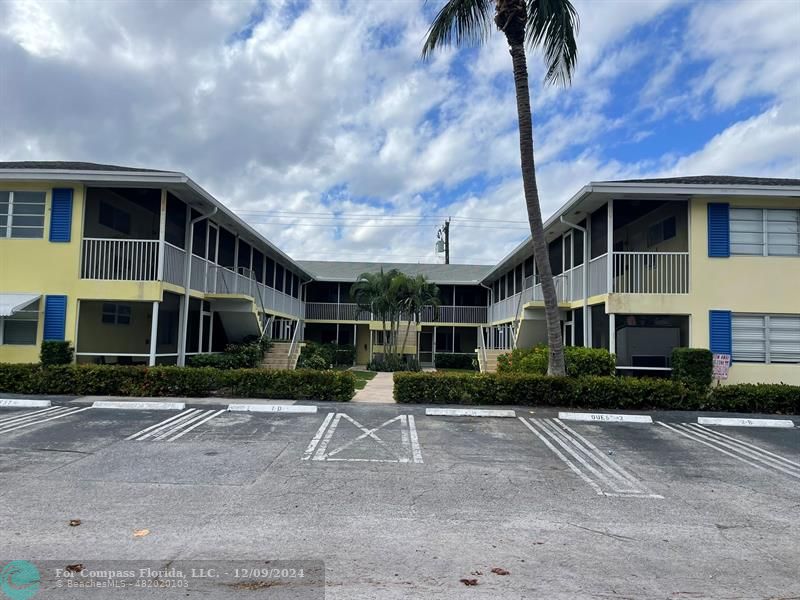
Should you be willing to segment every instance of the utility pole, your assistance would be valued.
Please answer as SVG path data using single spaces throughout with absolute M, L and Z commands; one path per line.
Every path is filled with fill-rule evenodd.
M 445 264 L 450 264 L 450 239 L 449 235 L 450 217 L 445 222 L 443 226 L 438 230 L 437 235 L 438 239 L 443 243 L 445 256 Z

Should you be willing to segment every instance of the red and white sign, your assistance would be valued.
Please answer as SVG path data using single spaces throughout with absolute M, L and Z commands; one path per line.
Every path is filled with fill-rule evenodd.
M 729 354 L 713 353 L 713 378 L 720 380 L 727 379 L 732 356 Z

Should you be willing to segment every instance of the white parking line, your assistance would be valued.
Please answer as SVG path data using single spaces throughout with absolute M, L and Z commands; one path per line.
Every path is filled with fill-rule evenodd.
M 699 443 L 743 463 L 763 471 L 777 471 L 794 478 L 800 479 L 800 464 L 755 445 L 709 429 L 701 425 L 690 423 L 679 423 L 667 424 L 659 421 L 659 424 L 672 431 L 695 442 Z
M 0 420 L 0 426 L 13 422 L 17 422 L 23 420 L 27 420 L 33 418 L 37 415 L 56 412 L 63 410 L 66 407 L 60 407 L 58 406 L 34 411 L 16 412 L 4 415 Z
M 196 428 L 225 412 L 225 409 L 214 410 L 188 409 L 178 414 L 163 420 L 140 431 L 126 438 L 126 441 L 164 441 L 171 442 L 180 438 Z
M 51 407 L 51 400 L 22 399 L 0 398 L 0 407 L 36 408 L 41 407 Z
M 624 414 L 602 413 L 586 413 L 564 412 L 559 412 L 558 418 L 562 420 L 584 421 L 593 422 L 620 422 L 643 423 L 651 424 L 653 421 L 649 415 L 634 415 Z
M 515 410 L 491 409 L 464 409 L 442 408 L 427 408 L 425 414 L 428 416 L 456 416 L 479 417 L 489 417 L 512 418 L 516 416 Z
M 336 413 L 330 412 L 326 417 L 310 442 L 300 460 L 358 462 L 372 462 L 423 463 L 421 449 L 414 419 L 412 415 L 399 415 L 387 420 L 378 426 L 369 429 L 345 413 Z M 370 439 L 381 447 L 383 451 L 394 458 L 354 457 L 341 457 L 337 456 L 365 439 Z M 348 421 L 362 433 L 330 451 L 327 450 L 339 425 L 342 420 Z M 400 423 L 400 447 L 397 448 L 381 439 L 376 433 L 380 430 L 390 431 L 390 426 L 395 423 Z
M 701 425 L 731 426 L 746 427 L 761 427 L 784 428 L 793 428 L 794 424 L 792 420 L 784 419 L 759 419 L 737 418 L 698 417 L 696 422 Z
M 520 421 L 540 439 L 549 449 L 577 475 L 595 490 L 598 495 L 617 497 L 664 499 L 661 495 L 651 493 L 643 484 L 614 461 L 609 458 L 585 438 L 557 419 L 525 419 L 519 417 Z
M 50 421 L 73 415 L 90 409 L 91 407 L 82 408 L 64 407 L 57 407 L 56 410 L 35 416 L 34 418 L 31 418 L 4 423 L 0 427 L 0 434 L 8 433 L 20 429 L 44 423 Z

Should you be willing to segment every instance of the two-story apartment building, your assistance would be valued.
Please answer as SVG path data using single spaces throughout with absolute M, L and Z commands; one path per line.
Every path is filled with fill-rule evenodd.
M 355 344 L 358 363 L 365 363 L 380 349 L 381 325 L 351 303 L 350 288 L 362 272 L 396 268 L 411 275 L 422 273 L 440 287 L 441 309 L 424 314 L 412 347 L 423 364 L 435 364 L 437 352 L 476 353 L 486 369 L 498 351 L 545 342 L 543 304 L 529 241 L 524 242 L 495 266 L 294 261 L 183 173 L 81 163 L 0 163 L 0 361 L 35 362 L 42 339 L 67 339 L 75 346 L 77 362 L 183 364 L 193 353 L 214 352 L 249 335 L 267 335 L 297 345 L 302 339 Z M 707 347 L 734 357 L 729 381 L 782 381 L 800 384 L 800 180 L 723 177 L 689 177 L 671 179 L 593 183 L 583 188 L 545 223 L 566 343 L 606 348 L 615 353 L 622 372 L 668 372 L 670 351 L 677 346 Z

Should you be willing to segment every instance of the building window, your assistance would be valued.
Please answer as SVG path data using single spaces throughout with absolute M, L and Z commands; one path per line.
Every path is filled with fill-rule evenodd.
M 777 256 L 800 256 L 800 210 L 730 208 L 730 244 L 731 254 L 738 255 Z
M 122 234 L 130 234 L 131 228 L 131 215 L 126 211 L 122 210 L 107 202 L 101 200 L 99 208 L 99 215 L 98 220 L 101 225 L 114 230 Z
M 37 340 L 38 323 L 39 315 L 39 302 L 38 300 L 9 316 L 5 317 L 0 317 L 0 344 L 11 345 L 35 345 Z
M 0 191 L 0 237 L 11 238 L 43 238 L 44 230 L 45 192 Z
M 776 315 L 732 314 L 732 360 L 740 362 L 773 363 L 800 363 L 800 315 Z
M 130 305 L 113 303 L 103 303 L 102 310 L 102 323 L 106 324 L 123 325 L 129 325 L 131 320 L 131 309 Z

